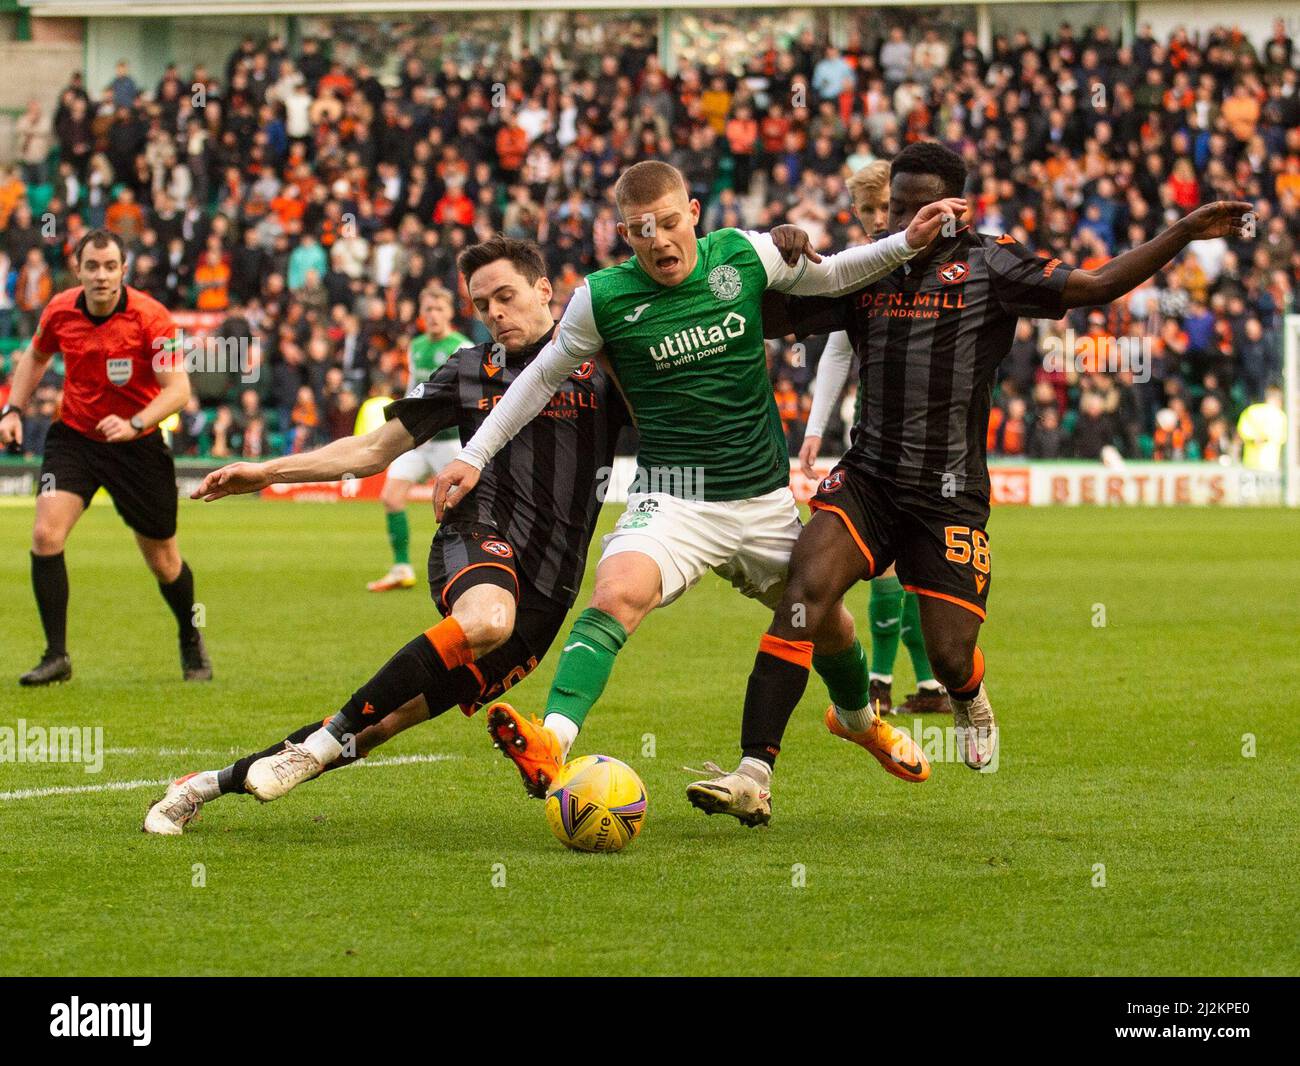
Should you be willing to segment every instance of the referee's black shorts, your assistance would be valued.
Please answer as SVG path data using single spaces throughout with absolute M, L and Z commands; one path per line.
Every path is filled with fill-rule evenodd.
M 457 703 L 467 715 L 492 702 L 532 672 L 550 648 L 564 623 L 570 606 L 537 593 L 525 574 L 516 570 L 517 556 L 511 544 L 489 527 L 470 523 L 463 526 L 442 525 L 432 543 L 429 562 L 430 591 L 441 614 L 449 615 L 457 598 L 469 589 L 487 583 L 511 593 L 517 602 L 513 632 L 504 644 L 466 666 L 453 670 L 454 692 L 426 693 L 431 713 L 435 715 Z
M 174 536 L 177 528 L 178 494 L 172 453 L 158 432 L 128 442 L 111 443 L 94 440 L 57 421 L 48 429 L 38 491 L 65 491 L 80 496 L 87 507 L 100 486 L 106 489 L 123 520 L 135 532 L 150 539 L 165 540 Z

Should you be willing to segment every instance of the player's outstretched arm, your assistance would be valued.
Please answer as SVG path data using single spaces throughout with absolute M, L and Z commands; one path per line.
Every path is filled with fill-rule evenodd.
M 1070 308 L 1106 304 L 1135 288 L 1153 275 L 1191 242 L 1234 235 L 1240 237 L 1245 224 L 1245 216 L 1253 211 L 1253 205 L 1246 202 L 1220 201 L 1200 207 L 1149 241 L 1118 256 L 1096 270 L 1074 269 L 1068 276 L 1062 295 L 1063 307 Z
M 385 469 L 396 457 L 414 446 L 415 440 L 398 419 L 394 419 L 366 435 L 342 438 L 314 451 L 281 457 L 264 463 L 241 462 L 227 465 L 207 475 L 191 498 L 212 501 L 228 496 L 259 491 L 272 484 L 338 480 L 348 477 L 365 477 Z
M 854 291 L 887 274 L 928 246 L 941 231 L 945 222 L 957 219 L 966 209 L 966 202 L 958 198 L 948 198 L 922 207 L 906 231 L 869 244 L 854 247 L 826 257 L 808 256 L 791 266 L 784 249 L 771 234 L 746 233 L 767 269 L 769 287 L 792 294 L 834 296 Z
M 852 347 L 845 331 L 837 331 L 829 337 L 817 367 L 812 404 L 799 457 L 802 471 L 807 478 L 815 477 L 814 464 L 819 454 L 821 442 L 832 409 L 842 393 L 849 376 L 853 354 Z

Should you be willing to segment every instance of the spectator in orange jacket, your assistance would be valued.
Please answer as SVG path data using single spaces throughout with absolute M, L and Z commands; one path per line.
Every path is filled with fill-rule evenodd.
M 195 271 L 194 279 L 197 292 L 196 306 L 199 310 L 210 311 L 223 311 L 229 307 L 229 285 L 231 274 L 229 266 L 224 262 L 220 252 L 214 249 L 207 252 L 202 263 Z
M 19 321 L 19 336 L 28 337 L 33 335 L 44 307 L 51 297 L 53 285 L 51 273 L 39 248 L 31 248 L 18 275 L 15 298 Z
M 123 187 L 118 193 L 115 201 L 107 210 L 105 217 L 105 227 L 123 239 L 129 245 L 135 242 L 145 227 L 145 216 L 135 198 L 134 192 L 128 187 Z
M 508 184 L 517 181 L 529 147 L 527 132 L 520 126 L 513 112 L 509 112 L 496 136 L 496 152 L 503 180 Z

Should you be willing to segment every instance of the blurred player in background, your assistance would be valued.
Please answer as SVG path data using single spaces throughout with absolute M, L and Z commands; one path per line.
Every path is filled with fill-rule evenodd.
M 64 555 L 65 540 L 101 486 L 130 529 L 177 623 L 184 680 L 211 680 L 212 672 L 202 636 L 193 620 L 194 578 L 176 543 L 177 489 L 172 453 L 157 430 L 158 424 L 183 408 L 191 395 L 183 358 L 177 355 L 176 326 L 164 305 L 124 283 L 125 247 L 120 237 L 105 230 L 92 230 L 77 243 L 73 258 L 80 285 L 56 295 L 46 306 L 30 347 L 18 360 L 9 402 L 0 413 L 0 446 L 22 442 L 22 413 L 56 353 L 62 353 L 66 368 L 61 418 L 47 432 L 31 549 L 31 579 L 47 645 L 39 664 L 18 679 L 22 686 L 38 686 L 70 680 L 73 666 L 65 644 L 69 585 Z
M 921 594 L 921 622 L 927 651 L 951 703 L 961 757 L 974 770 L 990 768 L 997 750 L 998 730 L 984 682 L 985 660 L 977 645 L 992 574 L 987 527 L 990 482 L 985 455 L 992 390 L 997 367 L 1009 352 L 1018 317 L 1061 318 L 1070 308 L 1105 305 L 1142 283 L 1194 241 L 1241 234 L 1250 203 L 1218 202 L 1200 207 L 1158 235 L 1092 270 L 1034 255 L 1011 237 L 980 234 L 965 225 L 935 241 L 924 253 L 858 292 L 837 298 L 786 298 L 786 322 L 769 313 L 769 330 L 805 335 L 845 328 L 859 357 L 863 408 L 850 451 L 821 484 L 811 504 L 814 514 L 795 548 L 784 595 L 767 636 L 790 641 L 801 632 L 790 620 L 796 604 L 806 626 L 815 627 L 824 612 L 834 612 L 848 588 L 896 560 L 905 587 Z M 937 196 L 956 197 L 966 186 L 967 168 L 960 155 L 935 142 L 913 142 L 892 161 L 888 228 L 896 233 Z M 775 654 L 761 642 L 746 694 L 743 751 L 757 739 L 776 746 L 807 684 L 808 668 Z M 828 727 L 853 728 L 834 708 L 827 715 Z
M 426 442 L 400 455 L 389 467 L 381 498 L 385 510 L 388 536 L 393 555 L 393 564 L 386 576 L 368 584 L 368 591 L 378 592 L 415 587 L 416 579 L 409 555 L 410 530 L 406 510 L 406 501 L 412 486 L 431 478 L 456 455 L 461 447 L 457 431 L 454 427 L 441 432 Z M 408 351 L 408 389 L 429 380 L 456 350 L 471 344 L 470 338 L 452 329 L 454 304 L 452 295 L 438 283 L 432 283 L 421 292 L 420 311 L 423 332 L 411 340 Z
M 353 762 L 400 731 L 459 705 L 468 715 L 527 676 L 543 658 L 559 632 L 581 585 L 588 548 L 601 507 L 597 471 L 610 468 L 619 431 L 630 421 L 624 403 L 600 365 L 585 361 L 555 387 L 545 414 L 535 419 L 486 466 L 476 487 L 439 528 L 429 550 L 429 587 L 443 620 L 405 645 L 325 723 L 313 721 L 264 751 L 249 755 L 223 769 L 190 774 L 173 782 L 145 816 L 144 832 L 179 835 L 207 801 L 246 790 L 266 802 L 323 772 Z M 469 439 L 503 393 L 548 344 L 556 328 L 549 311 L 552 291 L 540 250 L 532 242 L 496 237 L 466 250 L 457 260 L 477 312 L 493 341 L 453 352 L 430 378 L 384 410 L 389 422 L 367 435 L 342 438 L 321 449 L 262 463 L 235 463 L 209 475 L 195 495 L 210 500 L 259 490 L 272 483 L 328 480 L 372 474 L 452 427 Z
M 924 646 L 917 595 L 904 590 L 891 564 L 881 575 L 871 580 L 868 616 L 871 636 L 869 702 L 878 714 L 896 714 L 892 696 L 893 669 L 900 640 L 907 646 L 917 681 L 917 691 L 909 695 L 900 709 L 905 713 L 947 712 L 949 705 L 941 685 L 934 678 Z M 850 372 L 854 353 L 845 331 L 838 330 L 830 334 L 818 364 L 812 406 L 799 456 L 803 474 L 810 479 L 816 479 L 815 465 L 832 409 L 844 390 Z M 845 184 L 853 199 L 854 212 L 869 239 L 887 234 L 890 164 L 878 159 L 852 174 Z M 860 418 L 862 400 L 860 390 L 855 390 L 854 425 Z
M 603 350 L 637 423 L 639 477 L 615 530 L 604 539 L 592 600 L 568 635 L 541 722 L 529 720 L 504 703 L 489 709 L 489 726 L 502 750 L 517 764 L 529 794 L 540 798 L 565 760 L 586 716 L 606 685 L 618 653 L 650 611 L 673 602 L 711 570 L 730 581 L 742 594 L 773 606 L 781 595 L 791 550 L 802 526 L 791 490 L 788 453 L 767 370 L 762 324 L 764 291 L 810 293 L 847 293 L 909 260 L 928 244 L 959 203 L 945 200 L 926 206 L 908 232 L 830 256 L 787 259 L 771 235 L 726 227 L 696 238 L 700 209 L 676 167 L 650 159 L 627 168 L 615 184 L 619 233 L 634 249 L 631 259 L 588 275 L 587 285 L 575 291 L 551 342 L 436 481 L 435 505 L 459 506 L 489 458 L 544 409 L 557 382 Z M 773 653 L 818 668 L 835 702 L 867 714 L 870 736 L 863 745 L 894 775 L 919 782 L 928 776 L 928 764 L 910 738 L 868 714 L 866 659 L 842 602 L 796 640 L 775 643 Z M 697 805 L 734 814 L 750 826 L 770 819 L 770 772 L 777 749 L 753 745 L 735 775 L 708 767 L 711 776 L 691 798 Z

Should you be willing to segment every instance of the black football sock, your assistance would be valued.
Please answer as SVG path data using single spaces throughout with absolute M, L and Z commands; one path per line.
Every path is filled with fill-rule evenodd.
M 789 641 L 764 633 L 747 687 L 742 724 L 741 746 L 744 757 L 754 758 L 773 766 L 788 722 L 807 685 L 811 664 L 813 644 L 807 641 Z
M 47 655 L 66 655 L 66 625 L 69 588 L 64 553 L 43 556 L 31 553 L 31 577 L 39 614 L 45 635 Z
M 218 772 L 218 786 L 222 795 L 243 792 L 247 771 L 255 761 L 277 753 L 282 750 L 287 742 L 300 743 L 322 726 L 320 721 L 314 721 L 301 727 L 282 740 L 259 752 L 245 756 Z M 357 756 L 348 756 L 346 751 L 336 762 L 325 767 L 325 771 L 356 761 Z
M 368 681 L 358 689 L 326 726 L 332 737 L 346 746 L 348 735 L 354 735 L 419 696 L 425 695 L 431 710 L 448 707 L 452 702 L 471 702 L 480 693 L 480 687 L 470 671 L 457 671 L 474 658 L 457 619 L 449 617 L 403 647 Z
M 179 638 L 186 642 L 193 640 L 198 632 L 194 624 L 193 612 L 194 598 L 194 584 L 193 575 L 187 563 L 183 561 L 179 575 L 169 584 L 159 583 L 160 592 L 177 620 Z

